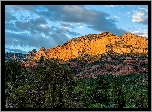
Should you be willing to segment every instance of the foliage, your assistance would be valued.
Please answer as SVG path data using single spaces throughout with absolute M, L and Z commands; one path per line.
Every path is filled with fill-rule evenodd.
M 15 91 L 18 87 L 26 85 L 28 82 L 29 81 L 33 79 L 29 76 L 31 76 L 24 66 L 19 62 L 18 62 L 15 60 L 9 62 L 5 62 L 5 100 L 7 104 L 8 102 L 11 103 L 12 102 L 14 102 L 10 100 L 11 95 L 12 96 L 13 91 Z M 11 101 L 11 102 L 10 102 L 9 101 Z
M 25 82 L 24 84 L 20 84 L 10 92 L 9 90 L 8 92 L 8 87 L 6 87 L 6 100 L 5 98 L 7 108 L 69 108 L 73 106 L 73 102 L 71 97 L 74 85 L 74 83 L 73 79 L 71 75 L 71 71 L 67 68 L 66 67 L 62 67 L 53 60 L 46 60 L 46 61 L 39 63 L 37 67 L 33 69 L 34 72 L 29 72 L 29 74 L 31 73 L 31 77 L 35 80 L 30 80 L 30 77 L 26 78 L 22 76 L 23 72 L 22 65 L 21 67 L 20 63 L 15 62 L 9 63 L 11 62 L 6 63 L 6 69 L 5 73 L 7 77 L 6 76 L 6 83 L 9 85 L 14 83 L 15 84 L 19 79 L 17 78 L 13 78 L 20 74 Z M 15 64 L 19 66 L 11 66 L 15 63 Z
M 60 64 L 58 60 L 54 59 L 39 61 L 37 68 L 29 69 L 32 71 L 28 71 L 21 63 L 16 61 L 6 62 L 5 65 L 5 104 L 7 108 L 148 108 L 148 74 L 132 74 L 124 76 L 103 75 L 99 75 L 96 79 L 85 79 L 73 80 L 71 71 L 65 64 Z M 101 63 L 97 61 L 92 64 Z M 78 101 L 81 105 L 77 105 Z
M 85 79 L 76 81 L 75 93 L 79 96 L 79 101 L 82 102 L 82 108 L 148 108 L 148 76 L 145 74 L 129 74 L 131 75 L 123 76 L 103 75 L 97 77 L 99 78 L 95 79 L 89 79 L 91 80 Z M 142 81 L 144 80 L 145 82 Z

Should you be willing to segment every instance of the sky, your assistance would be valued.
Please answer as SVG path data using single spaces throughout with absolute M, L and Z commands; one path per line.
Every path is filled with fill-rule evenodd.
M 34 49 L 38 51 L 41 47 L 45 47 L 47 49 L 55 47 L 64 43 L 71 39 L 90 34 L 98 34 L 104 32 L 110 32 L 113 34 L 120 36 L 127 32 L 133 33 L 148 38 L 148 5 L 5 5 L 5 52 L 25 53 L 25 54 Z

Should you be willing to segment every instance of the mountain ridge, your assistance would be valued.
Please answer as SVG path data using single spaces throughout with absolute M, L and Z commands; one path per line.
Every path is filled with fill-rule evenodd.
M 46 49 L 43 47 L 38 51 L 33 59 L 34 60 L 39 60 L 42 55 L 45 58 L 43 59 L 55 58 L 62 59 L 60 60 L 66 61 L 72 58 L 76 58 L 84 54 L 94 55 L 103 54 L 112 53 L 116 54 L 131 53 L 148 53 L 148 39 L 145 37 L 140 36 L 130 33 L 126 33 L 122 36 L 117 36 L 109 32 L 102 32 L 104 33 L 96 34 L 90 34 L 72 39 L 68 41 L 61 45 L 59 45 L 56 47 L 48 49 Z

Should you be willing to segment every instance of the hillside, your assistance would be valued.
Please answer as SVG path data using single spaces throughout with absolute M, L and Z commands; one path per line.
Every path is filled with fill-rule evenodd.
M 56 46 L 58 47 L 48 49 L 42 48 L 38 51 L 33 59 L 35 60 L 39 60 L 42 55 L 45 59 L 52 58 L 56 58 L 66 61 L 70 59 L 79 57 L 85 54 L 87 54 L 91 56 L 100 54 L 105 55 L 108 53 L 114 54 L 115 55 L 119 54 L 134 53 L 148 53 L 148 39 L 144 37 L 136 35 L 130 33 L 126 33 L 122 36 L 117 36 L 108 32 L 103 32 L 105 33 L 97 34 L 91 34 L 87 35 L 72 39 L 68 41 L 62 45 Z
M 75 108 L 148 108 L 148 54 L 148 39 L 138 36 L 131 34 L 126 34 L 122 36 L 115 36 L 108 32 L 98 35 L 102 35 L 101 37 L 96 35 L 89 35 L 73 39 L 60 46 L 53 48 L 47 50 L 43 47 L 37 52 L 33 50 L 29 52 L 29 60 L 32 56 L 37 61 L 33 63 L 28 62 L 25 66 L 21 66 L 25 64 L 15 61 L 5 62 L 5 86 L 6 84 L 5 91 L 5 107 L 8 108 Z M 45 59 L 52 58 L 57 58 L 61 59 L 65 61 L 64 63 L 58 63 L 58 59 L 43 60 L 42 57 L 43 55 Z

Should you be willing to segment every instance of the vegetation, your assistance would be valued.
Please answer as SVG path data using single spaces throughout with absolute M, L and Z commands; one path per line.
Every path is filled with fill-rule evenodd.
M 64 67 L 61 67 L 56 63 L 52 60 L 47 60 L 43 62 L 40 62 L 36 68 L 32 69 L 34 71 L 28 71 L 16 61 L 10 62 L 6 62 L 5 68 L 5 85 L 6 83 L 5 90 L 6 94 L 5 99 L 5 104 L 7 108 L 70 108 L 73 106 L 73 102 L 71 96 L 73 89 L 74 85 L 74 81 L 71 75 L 71 74 L 70 70 Z
M 95 79 L 87 79 L 73 80 L 72 73 L 70 69 L 65 65 L 59 64 L 57 60 L 54 59 L 46 60 L 41 59 L 38 63 L 38 66 L 34 68 L 30 69 L 26 69 L 21 63 L 16 61 L 6 62 L 5 65 L 5 102 L 6 108 L 148 108 L 148 74 L 132 74 L 124 76 L 102 75 L 102 74 Z M 98 61 L 93 63 L 99 63 Z
M 76 81 L 75 93 L 78 96 L 79 100 L 82 104 L 81 106 L 84 108 L 148 108 L 148 76 L 145 74 L 129 74 L 131 75 L 123 76 L 103 75 L 97 77 L 99 78 L 95 79 L 89 79 L 91 80 L 85 79 Z

